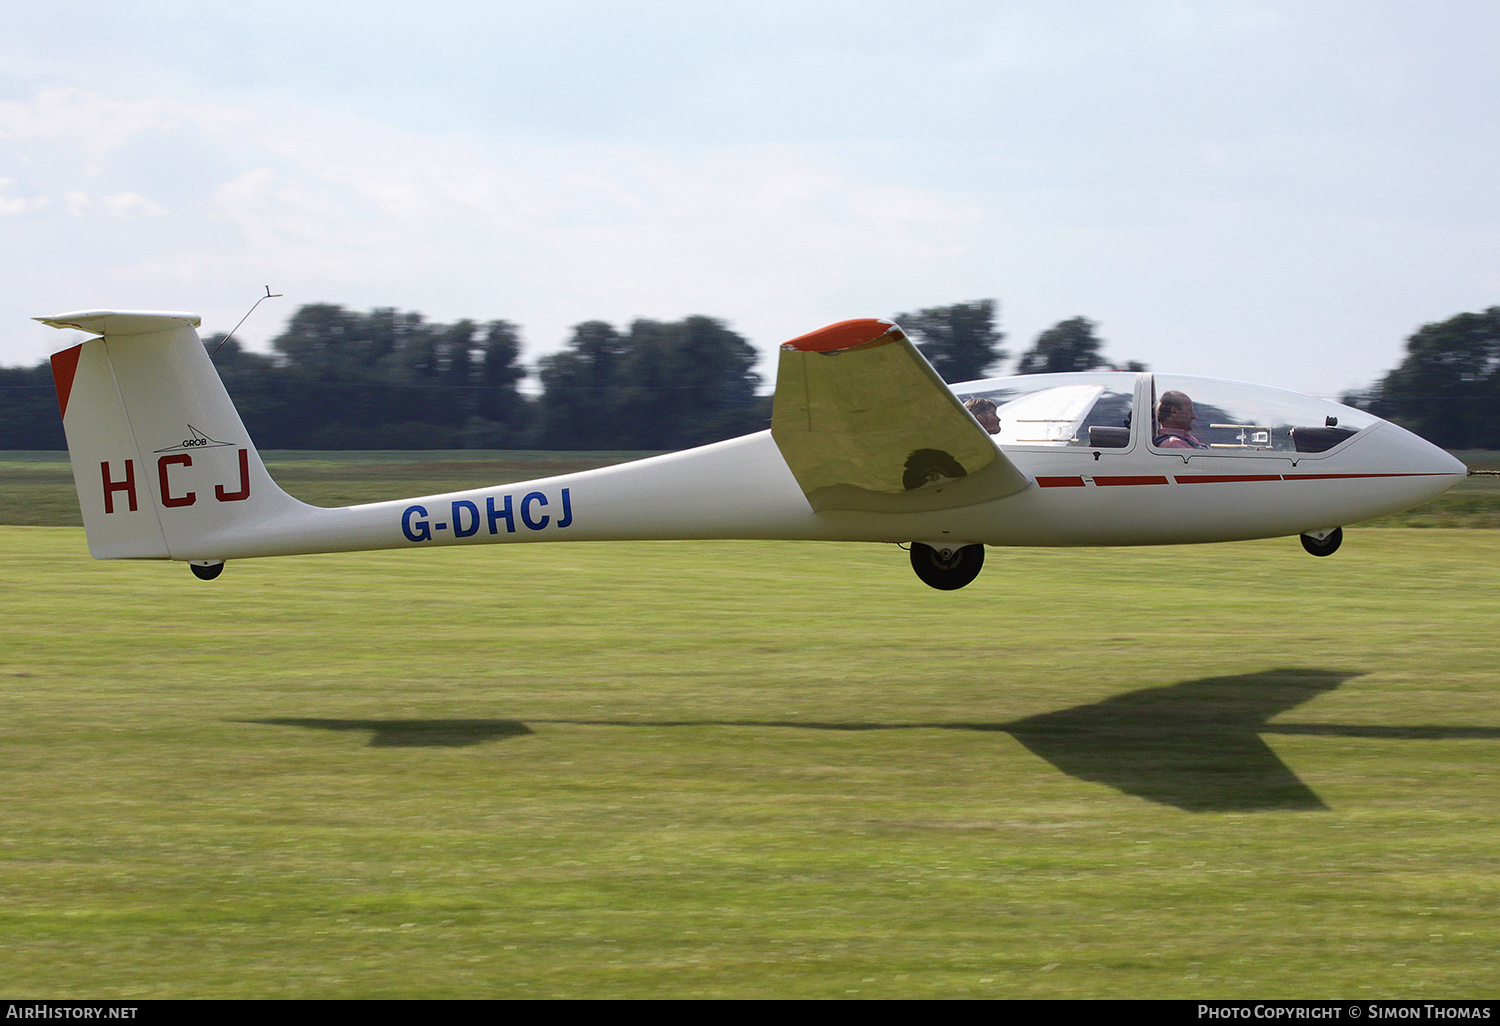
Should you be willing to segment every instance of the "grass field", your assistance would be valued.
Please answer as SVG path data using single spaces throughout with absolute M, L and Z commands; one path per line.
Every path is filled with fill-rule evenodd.
M 738 543 L 486 547 L 233 562 L 217 582 L 198 582 L 179 564 L 94 563 L 76 527 L 0 527 L 0 694 L 0 982 L 33 997 L 829 996 L 1493 998 L 1500 937 L 1500 713 L 1495 710 L 1500 532 L 1353 528 L 1334 558 L 1310 559 L 1293 540 L 1148 550 L 991 550 L 987 572 L 960 593 L 927 590 L 894 546 Z M 296 495 L 325 504 L 414 494 L 599 465 L 616 454 L 305 454 L 273 454 L 273 471 Z M 74 524 L 77 507 L 61 454 L 0 454 L 0 520 Z M 1409 515 L 1418 524 L 1487 523 L 1500 501 L 1488 479 L 1470 479 L 1463 502 Z
M 828 996 L 1494 998 L 1500 934 L 1500 713 L 1495 710 L 1500 532 L 1352 529 L 1335 557 L 1313 560 L 1292 540 L 1153 550 L 994 550 L 979 582 L 955 594 L 922 587 L 894 546 L 777 543 L 570 545 L 451 549 L 233 562 L 217 582 L 198 582 L 179 565 L 92 562 L 79 529 L 0 527 L 0 686 L 7 716 L 0 737 L 0 976 L 10 993 L 37 997 Z

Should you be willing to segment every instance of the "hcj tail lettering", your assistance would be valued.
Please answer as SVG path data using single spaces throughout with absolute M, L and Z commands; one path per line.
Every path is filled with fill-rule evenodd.
M 168 508 L 191 507 L 198 502 L 199 492 L 185 486 L 192 479 L 193 457 L 183 452 L 161 456 L 156 462 L 161 506 Z M 114 479 L 109 462 L 101 462 L 104 512 L 110 514 L 116 512 L 116 493 L 124 492 L 129 511 L 134 512 L 138 507 L 134 460 L 128 459 L 124 461 L 124 478 L 119 480 Z M 247 449 L 238 449 L 238 481 L 233 492 L 223 483 L 214 483 L 214 496 L 218 502 L 244 501 L 250 497 L 250 475 Z
M 120 481 L 112 480 L 110 465 L 107 461 L 100 464 L 103 482 L 104 512 L 109 515 L 115 512 L 114 496 L 117 491 L 124 491 L 127 497 L 129 511 L 134 512 L 138 509 L 135 479 L 134 461 L 128 458 L 124 462 L 124 479 Z
M 173 495 L 168 473 L 168 466 L 180 466 L 191 468 L 193 459 L 185 453 L 159 457 L 158 467 L 161 501 L 163 506 L 170 507 L 192 506 L 196 501 L 196 491 L 187 491 L 181 495 Z
M 410 505 L 402 512 L 401 531 L 407 540 L 416 543 L 430 541 L 439 533 L 451 532 L 453 538 L 470 538 L 486 530 L 488 535 L 517 533 L 518 523 L 524 530 L 533 532 L 567 528 L 573 523 L 570 489 L 562 488 L 554 505 L 545 493 L 538 491 L 528 493 L 517 502 L 512 495 L 485 497 L 483 511 L 475 501 L 455 500 L 448 505 L 448 519 L 435 521 L 426 506 Z M 556 510 L 557 515 L 544 511 L 548 509 Z
M 215 484 L 215 495 L 217 500 L 223 502 L 242 501 L 248 499 L 250 494 L 250 478 L 248 460 L 248 450 L 240 447 L 238 454 L 239 485 L 236 491 L 228 492 L 222 484 Z

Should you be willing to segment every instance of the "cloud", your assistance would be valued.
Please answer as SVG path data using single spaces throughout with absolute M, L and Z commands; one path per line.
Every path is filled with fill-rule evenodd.
M 61 144 L 89 155 L 93 159 L 100 159 L 144 135 L 169 133 L 187 124 L 224 131 L 247 115 L 215 104 L 185 102 L 167 97 L 136 99 L 117 98 L 78 87 L 43 89 L 26 100 L 0 100 L 0 141 Z
M 118 194 L 100 197 L 100 205 L 110 214 L 117 217 L 156 217 L 165 215 L 169 212 L 161 205 L 136 192 L 124 192 Z
M 881 173 L 813 144 L 739 143 L 683 150 L 613 141 L 543 143 L 401 129 L 374 119 L 283 100 L 254 108 L 153 98 L 125 101 L 69 88 L 6 105 L 7 147 L 24 146 L 38 196 L 1 202 L 0 213 L 53 207 L 59 219 L 47 232 L 62 252 L 87 238 L 89 262 L 67 278 L 68 289 L 117 294 L 139 288 L 141 297 L 120 296 L 124 305 L 207 306 L 231 283 L 270 283 L 300 300 L 414 307 L 435 318 L 505 317 L 522 323 L 536 348 L 554 349 L 577 320 L 773 312 L 772 317 L 739 325 L 767 347 L 823 317 L 808 307 L 809 289 L 864 289 L 904 267 L 910 278 L 971 252 L 983 210 L 928 189 L 882 180 Z M 87 166 L 79 164 L 79 137 L 88 139 Z M 849 314 L 869 312 L 868 303 L 850 301 Z
M 26 213 L 40 209 L 46 205 L 48 201 L 46 197 L 19 198 L 9 198 L 4 195 L 4 191 L 15 183 L 13 178 L 0 178 L 0 216 L 12 216 Z

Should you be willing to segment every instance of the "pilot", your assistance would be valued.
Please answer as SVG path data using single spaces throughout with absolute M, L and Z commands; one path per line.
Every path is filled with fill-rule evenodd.
M 964 405 L 985 429 L 990 435 L 998 434 L 1001 429 L 996 404 L 989 399 L 982 397 L 974 397 L 967 400 Z
M 1192 401 L 1183 391 L 1169 390 L 1161 395 L 1157 407 L 1158 433 L 1153 437 L 1152 444 L 1158 448 L 1175 449 L 1205 449 L 1209 447 L 1190 433 L 1195 412 Z

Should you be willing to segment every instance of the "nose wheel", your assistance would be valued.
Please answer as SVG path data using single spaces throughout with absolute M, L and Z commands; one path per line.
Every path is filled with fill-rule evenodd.
M 980 543 L 948 549 L 912 542 L 910 549 L 910 560 L 914 571 L 921 580 L 931 587 L 941 590 L 956 590 L 968 585 L 977 577 L 984 563 L 984 547 Z

